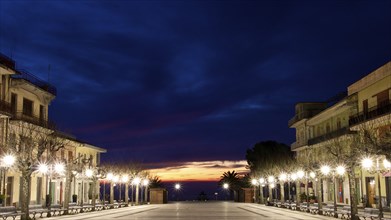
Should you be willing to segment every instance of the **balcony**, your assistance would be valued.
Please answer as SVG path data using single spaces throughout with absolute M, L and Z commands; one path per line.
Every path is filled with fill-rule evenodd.
M 299 148 L 307 145 L 307 143 L 306 142 L 302 143 L 293 142 L 295 143 L 291 144 L 291 151 L 293 151 Z
M 319 110 L 308 110 L 297 114 L 292 118 L 288 121 L 288 127 L 290 127 L 297 122 L 301 120 L 310 118 L 314 116 L 320 112 Z
M 352 116 L 349 119 L 349 125 L 351 126 L 356 125 L 363 122 L 379 117 L 383 115 L 391 113 L 391 100 L 389 100 L 388 103 L 386 103 L 380 106 L 375 106 L 369 109 L 368 108 L 368 112 L 362 112 Z
M 7 101 L 0 100 L 0 114 L 12 115 L 12 111 L 10 103 L 6 102 Z
M 312 138 L 308 140 L 308 145 L 314 145 L 328 140 L 342 136 L 348 134 L 352 134 L 356 133 L 354 131 L 350 131 L 349 127 L 344 127 L 346 128 L 337 129 L 339 130 L 332 131 L 326 134 L 316 137 Z
M 18 74 L 12 75 L 13 80 L 14 79 L 22 79 L 42 89 L 43 90 L 48 92 L 55 96 L 57 95 L 57 91 L 55 87 L 52 85 L 40 79 L 24 70 L 18 70 L 17 73 Z
M 11 120 L 18 120 L 33 124 L 39 126 L 50 129 L 54 129 L 55 128 L 55 124 L 52 122 L 48 120 L 43 119 L 35 116 L 25 114 L 22 112 L 17 112 L 12 114 Z

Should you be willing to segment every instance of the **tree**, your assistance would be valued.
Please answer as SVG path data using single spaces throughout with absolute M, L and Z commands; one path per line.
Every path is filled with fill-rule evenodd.
M 351 205 L 351 219 L 356 220 L 360 219 L 356 215 L 358 212 L 357 206 L 358 204 L 356 192 L 357 182 L 356 184 L 355 168 L 359 166 L 359 162 L 362 156 L 363 146 L 360 142 L 360 138 L 356 133 L 351 133 L 344 136 L 337 138 L 332 138 L 325 141 L 325 148 L 326 152 L 322 154 L 325 156 L 325 160 L 329 161 L 329 163 L 339 165 L 343 164 L 346 168 L 349 184 L 349 189 Z M 333 183 L 335 185 L 335 179 Z
M 154 176 L 150 178 L 150 183 L 149 188 L 163 188 L 164 186 L 163 182 L 162 181 L 159 176 Z
M 230 195 L 235 197 L 237 196 L 235 196 L 240 188 L 242 183 L 239 175 L 234 169 L 231 173 L 231 171 L 224 172 L 219 181 L 218 184 L 221 188 L 224 184 L 228 184 L 229 185 L 229 189 Z
M 248 164 L 247 168 L 248 167 L 253 175 L 256 176 L 261 173 L 266 169 L 264 168 L 269 169 L 275 165 L 285 163 L 285 161 L 293 161 L 293 153 L 290 149 L 290 147 L 282 143 L 279 143 L 275 141 L 264 141 L 255 144 L 252 149 L 248 149 L 246 153 L 246 159 Z
M 229 184 L 230 190 L 236 190 L 240 189 L 241 185 L 241 181 L 238 173 L 234 170 L 232 172 L 230 171 L 224 172 L 220 179 L 218 183 L 219 186 L 224 186 L 222 185 L 226 183 Z
M 248 165 L 247 167 L 251 170 L 251 176 L 256 177 L 266 177 L 271 175 L 274 176 L 282 172 L 287 172 L 292 167 L 292 163 L 294 163 L 294 155 L 289 146 L 275 141 L 264 141 L 255 144 L 252 149 L 248 149 L 246 153 L 246 158 Z M 264 201 L 263 190 L 260 190 L 260 200 L 262 204 Z
M 10 128 L 9 139 L 6 153 L 12 154 L 16 156 L 16 166 L 21 174 L 21 212 L 26 213 L 20 217 L 23 220 L 29 219 L 29 207 L 31 191 L 31 174 L 35 171 L 37 165 L 42 162 L 50 162 L 55 161 L 57 151 L 64 147 L 64 139 L 61 138 L 56 130 L 51 130 L 28 123 L 21 121 L 12 121 Z M 43 161 L 44 157 L 46 154 L 46 161 Z

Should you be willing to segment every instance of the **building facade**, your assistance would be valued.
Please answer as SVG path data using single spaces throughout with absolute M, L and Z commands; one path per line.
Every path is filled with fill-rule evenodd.
M 29 148 L 35 154 L 39 149 L 38 145 L 51 144 L 55 140 L 57 147 L 54 151 L 47 147 L 40 158 L 36 158 L 36 164 L 32 165 L 30 204 L 45 204 L 49 198 L 47 195 L 51 195 L 51 204 L 62 204 L 64 201 L 66 180 L 65 173 L 54 172 L 54 167 L 57 162 L 65 165 L 65 167 L 72 165 L 72 171 L 70 201 L 72 201 L 72 195 L 77 195 L 79 201 L 87 202 L 91 200 L 91 188 L 100 186 L 84 175 L 86 169 L 98 169 L 100 162 L 100 154 L 106 152 L 106 150 L 81 141 L 70 135 L 57 130 L 55 124 L 49 120 L 49 106 L 56 96 L 56 88 L 44 81 L 25 71 L 17 70 L 15 66 L 15 61 L 5 56 L 0 54 L 0 157 L 13 153 L 11 149 L 16 148 L 23 153 L 23 147 L 21 143 L 34 143 L 40 138 L 41 142 L 46 138 L 46 143 L 37 143 L 37 147 Z M 3 205 L 14 205 L 18 207 L 21 200 L 21 192 L 22 188 L 21 179 L 22 177 L 17 166 L 6 167 L 2 161 L 1 167 L 1 179 L 0 189 L 3 196 Z M 39 165 L 45 163 L 48 165 L 48 171 L 44 173 L 40 172 Z M 21 139 L 28 139 L 29 142 L 22 142 Z M 48 137 L 55 137 L 55 139 L 49 140 Z M 17 158 L 22 158 L 19 154 Z
M 387 63 L 348 87 L 347 92 L 341 93 L 331 101 L 323 102 L 297 103 L 295 109 L 295 115 L 288 123 L 288 127 L 296 129 L 296 140 L 291 146 L 291 150 L 296 152 L 297 161 L 302 161 L 309 160 L 310 163 L 320 165 L 330 160 L 330 153 L 333 148 L 339 147 L 344 151 L 352 150 L 353 142 L 354 138 L 364 136 L 363 131 L 366 130 L 375 134 L 377 140 L 384 141 L 382 134 L 391 130 L 391 62 Z M 370 207 L 375 205 L 380 193 L 379 192 L 378 182 L 380 182 L 380 188 L 382 204 L 390 207 L 391 195 L 391 184 L 390 173 L 383 169 L 381 171 L 380 179 L 377 179 L 376 173 L 368 171 L 357 165 L 354 169 L 356 185 L 357 186 L 355 190 L 357 202 L 362 205 Z M 350 197 L 349 184 L 347 176 L 337 176 L 335 183 L 336 191 L 334 188 L 332 178 L 323 177 L 317 179 L 322 184 L 308 184 L 308 187 L 322 186 L 321 195 L 317 195 L 320 200 L 324 202 L 330 202 L 336 199 L 337 203 L 346 204 L 351 204 Z M 381 161 L 385 158 L 381 155 L 377 155 Z M 346 161 L 339 161 L 337 159 L 336 163 L 342 164 Z M 315 194 L 319 194 L 317 190 L 313 190 Z

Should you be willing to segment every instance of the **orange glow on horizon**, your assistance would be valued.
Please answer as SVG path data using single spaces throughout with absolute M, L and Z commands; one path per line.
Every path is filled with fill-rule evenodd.
M 162 168 L 154 169 L 150 169 L 149 172 L 153 175 L 159 176 L 162 181 L 167 182 L 171 182 L 180 181 L 184 182 L 189 181 L 218 181 L 221 175 L 225 172 L 234 170 L 239 173 L 245 173 L 249 171 L 246 168 L 247 162 L 243 160 L 241 161 L 214 161 L 192 162 L 187 162 L 180 164 Z

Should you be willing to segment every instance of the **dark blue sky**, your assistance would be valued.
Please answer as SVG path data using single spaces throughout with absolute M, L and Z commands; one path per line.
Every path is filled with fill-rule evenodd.
M 258 141 L 272 139 L 289 144 L 294 141 L 294 130 L 287 127 L 287 122 L 294 114 L 294 103 L 301 101 L 323 101 L 343 90 L 349 85 L 391 59 L 391 1 L 198 1 L 125 1 L 121 0 L 103 1 L 44 1 L 16 1 L 0 0 L 0 52 L 15 59 L 19 68 L 24 68 L 44 79 L 48 79 L 48 65 L 52 66 L 48 80 L 58 88 L 58 96 L 51 106 L 51 116 L 63 130 L 74 134 L 79 138 L 109 150 L 103 160 L 134 160 L 150 163 L 219 160 L 244 160 L 245 150 Z

